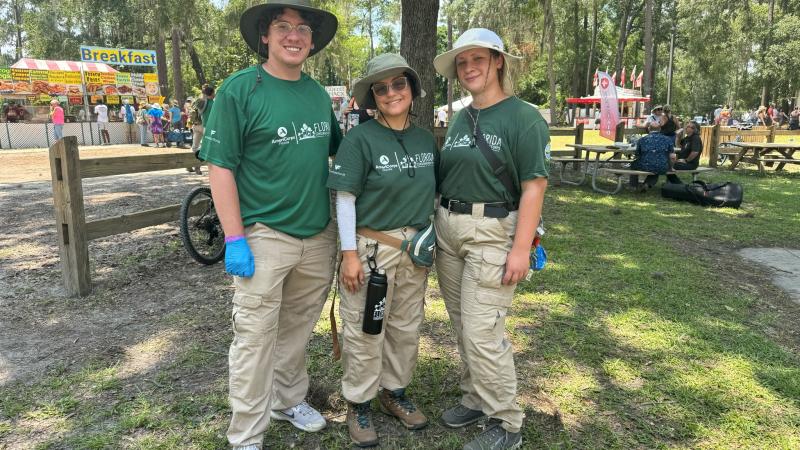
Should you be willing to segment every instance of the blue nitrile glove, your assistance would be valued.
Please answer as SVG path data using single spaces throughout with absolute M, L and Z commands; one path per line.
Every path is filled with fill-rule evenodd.
M 544 269 L 547 262 L 547 255 L 545 249 L 538 242 L 533 252 L 531 252 L 531 265 L 530 267 L 532 270 L 539 271 Z
M 225 262 L 225 269 L 227 273 L 235 276 L 248 277 L 252 277 L 255 271 L 254 258 L 249 246 L 244 236 L 237 236 L 226 239 Z

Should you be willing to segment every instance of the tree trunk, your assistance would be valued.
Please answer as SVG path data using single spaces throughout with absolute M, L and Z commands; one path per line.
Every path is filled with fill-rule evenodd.
M 653 27 L 654 0 L 645 0 L 645 17 L 643 31 L 643 36 L 645 55 L 644 62 L 642 86 L 642 96 L 652 96 L 653 92 L 653 68 L 654 64 Z M 647 112 L 651 107 L 652 101 L 644 105 Z
M 22 9 L 23 7 L 19 0 L 15 0 L 12 5 L 14 17 L 15 25 L 15 52 L 16 60 L 20 60 L 23 56 L 22 23 Z
M 189 33 L 181 33 L 181 37 L 185 47 L 189 55 L 192 67 L 195 73 L 199 85 L 201 86 L 207 83 L 207 80 L 198 54 L 193 45 L 193 41 Z
M 185 94 L 184 85 L 182 77 L 181 50 L 181 32 L 179 26 L 173 26 L 171 39 L 172 45 L 172 61 L 173 83 L 175 87 L 175 91 L 173 96 L 173 100 L 178 100 L 181 106 L 185 100 Z
M 449 79 L 447 81 L 447 111 L 448 125 L 452 118 L 453 89 L 453 81 Z M 452 19 L 448 13 L 447 22 L 447 49 L 448 51 L 452 49 L 453 39 L 453 28 Z
M 774 14 L 775 0 L 769 0 L 768 27 L 768 31 L 762 50 L 762 66 L 763 68 L 772 39 L 774 19 Z M 761 105 L 766 106 L 769 99 L 768 95 L 771 85 L 769 76 L 764 76 L 764 81 L 762 89 L 761 101 Z
M 374 58 L 374 51 L 375 47 L 374 42 L 373 16 L 373 4 L 371 0 L 368 3 L 368 14 L 367 18 L 368 22 L 368 29 L 370 44 L 370 59 Z
M 619 34 L 616 49 L 616 53 L 614 65 L 614 71 L 621 76 L 621 72 L 625 47 L 626 47 L 629 27 L 628 24 L 632 0 L 623 0 L 623 13 L 621 16 L 619 26 Z
M 580 4 L 577 0 L 573 0 L 573 9 L 572 26 L 574 35 L 573 36 L 573 62 L 571 93 L 572 96 L 576 97 L 580 96 L 581 78 L 581 39 L 585 32 L 586 24 L 586 20 L 584 20 L 584 29 L 580 30 Z
M 412 67 L 417 70 L 421 80 L 422 88 L 429 94 L 424 97 L 418 98 L 414 103 L 413 111 L 416 116 L 412 119 L 414 123 L 422 128 L 432 131 L 433 123 L 435 80 L 434 68 L 431 63 L 436 53 L 437 29 L 439 2 L 427 0 L 402 0 L 401 53 Z
M 593 79 L 594 69 L 593 71 L 594 63 L 594 56 L 596 48 L 598 29 L 598 9 L 597 0 L 593 0 L 592 7 L 593 20 L 591 41 L 588 60 L 586 83 L 586 95 L 592 95 L 593 91 Z
M 545 0 L 545 8 L 546 24 L 545 31 L 548 35 L 548 58 L 547 67 L 549 88 L 550 120 L 550 125 L 556 125 L 558 118 L 558 111 L 554 64 L 555 40 L 555 26 L 552 8 L 552 0 Z
M 169 93 L 168 77 L 166 59 L 165 38 L 162 30 L 159 27 L 156 37 L 156 47 L 157 69 L 158 81 L 161 92 L 161 95 L 167 97 Z

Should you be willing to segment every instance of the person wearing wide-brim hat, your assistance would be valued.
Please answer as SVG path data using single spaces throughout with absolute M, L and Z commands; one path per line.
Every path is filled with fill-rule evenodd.
M 340 314 L 342 321 L 342 358 L 343 364 L 342 393 L 348 403 L 347 424 L 351 439 L 358 446 L 374 446 L 379 442 L 371 418 L 370 403 L 377 395 L 382 409 L 398 419 L 407 429 L 421 429 L 429 421 L 406 394 L 417 360 L 420 326 L 424 318 L 424 295 L 428 272 L 426 267 L 416 265 L 407 251 L 402 250 L 395 244 L 410 240 L 418 233 L 433 233 L 430 222 L 435 194 L 435 170 L 439 155 L 432 133 L 411 123 L 410 115 L 413 99 L 424 95 L 418 74 L 401 55 L 388 53 L 376 56 L 368 62 L 365 76 L 356 81 L 352 91 L 356 102 L 362 107 L 376 110 L 376 118 L 356 126 L 345 136 L 329 174 L 328 187 L 336 191 L 337 214 L 342 254 L 339 283 L 341 295 Z M 367 293 L 366 279 L 370 277 L 370 258 L 374 258 L 373 268 L 385 271 L 389 287 L 385 299 L 382 330 L 376 335 L 361 331 Z
M 547 183 L 550 140 L 547 124 L 536 108 L 514 96 L 508 65 L 519 58 L 506 51 L 500 38 L 490 30 L 478 28 L 465 31 L 456 41 L 452 49 L 434 58 L 434 66 L 439 73 L 460 83 L 472 96 L 473 102 L 457 113 L 451 122 L 441 152 L 437 183 L 440 195 L 440 205 L 436 211 L 437 250 L 436 261 L 440 287 L 448 313 L 453 324 L 464 369 L 460 385 L 462 393 L 460 402 L 442 413 L 442 423 L 453 428 L 469 425 L 486 416 L 491 418 L 488 427 L 463 448 L 468 449 L 506 449 L 520 447 L 523 413 L 516 401 L 516 375 L 511 344 L 504 337 L 505 319 L 513 299 L 516 284 L 528 274 L 530 252 L 540 218 Z
M 336 251 L 336 229 L 330 218 L 330 199 L 327 187 L 328 157 L 335 154 L 342 136 L 327 91 L 301 69 L 307 58 L 323 49 L 335 35 L 338 21 L 332 13 L 313 7 L 310 0 L 269 1 L 246 9 L 240 19 L 241 36 L 250 48 L 266 61 L 230 75 L 217 92 L 205 127 L 199 157 L 208 163 L 211 191 L 226 238 L 225 271 L 234 276 L 233 321 L 234 336 L 229 353 L 229 393 L 232 415 L 226 438 L 234 448 L 259 449 L 270 419 L 287 421 L 303 431 L 316 432 L 327 426 L 324 417 L 305 401 L 310 384 L 306 366 L 306 347 L 332 282 Z

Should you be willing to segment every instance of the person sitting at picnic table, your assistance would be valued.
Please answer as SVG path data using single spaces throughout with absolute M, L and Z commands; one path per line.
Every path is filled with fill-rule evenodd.
M 796 106 L 790 115 L 789 124 L 789 130 L 796 130 L 800 129 L 800 106 Z
M 676 131 L 680 128 L 678 120 L 671 112 L 671 108 L 670 105 L 664 105 L 662 108 L 662 114 L 660 118 L 661 128 L 661 134 L 671 138 L 676 139 Z
M 679 142 L 681 150 L 679 151 L 673 164 L 673 170 L 692 170 L 697 169 L 703 148 L 703 144 L 700 135 L 700 125 L 695 121 L 689 121 L 682 131 L 682 135 Z M 674 174 L 667 174 L 667 182 L 680 184 L 682 182 L 678 176 Z
M 661 105 L 655 105 L 652 109 L 650 114 L 645 121 L 644 128 L 648 130 L 651 123 L 658 123 L 660 127 L 660 125 L 662 120 L 663 108 Z
M 654 173 L 647 176 L 643 184 L 639 185 L 639 175 L 630 175 L 630 188 L 642 192 L 654 186 L 658 181 L 659 175 L 664 175 L 670 170 L 670 163 L 674 158 L 674 140 L 661 134 L 661 127 L 659 123 L 651 121 L 648 125 L 649 134 L 638 140 L 636 147 L 635 160 L 631 165 L 631 169 Z

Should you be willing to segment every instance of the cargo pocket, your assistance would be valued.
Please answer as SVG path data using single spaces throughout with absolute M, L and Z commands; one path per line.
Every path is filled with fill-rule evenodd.
M 507 252 L 493 248 L 486 248 L 482 250 L 481 260 L 482 258 L 476 292 L 477 299 L 478 303 L 507 307 L 512 303 L 513 296 L 514 285 L 503 285 L 502 282 L 507 256 Z

